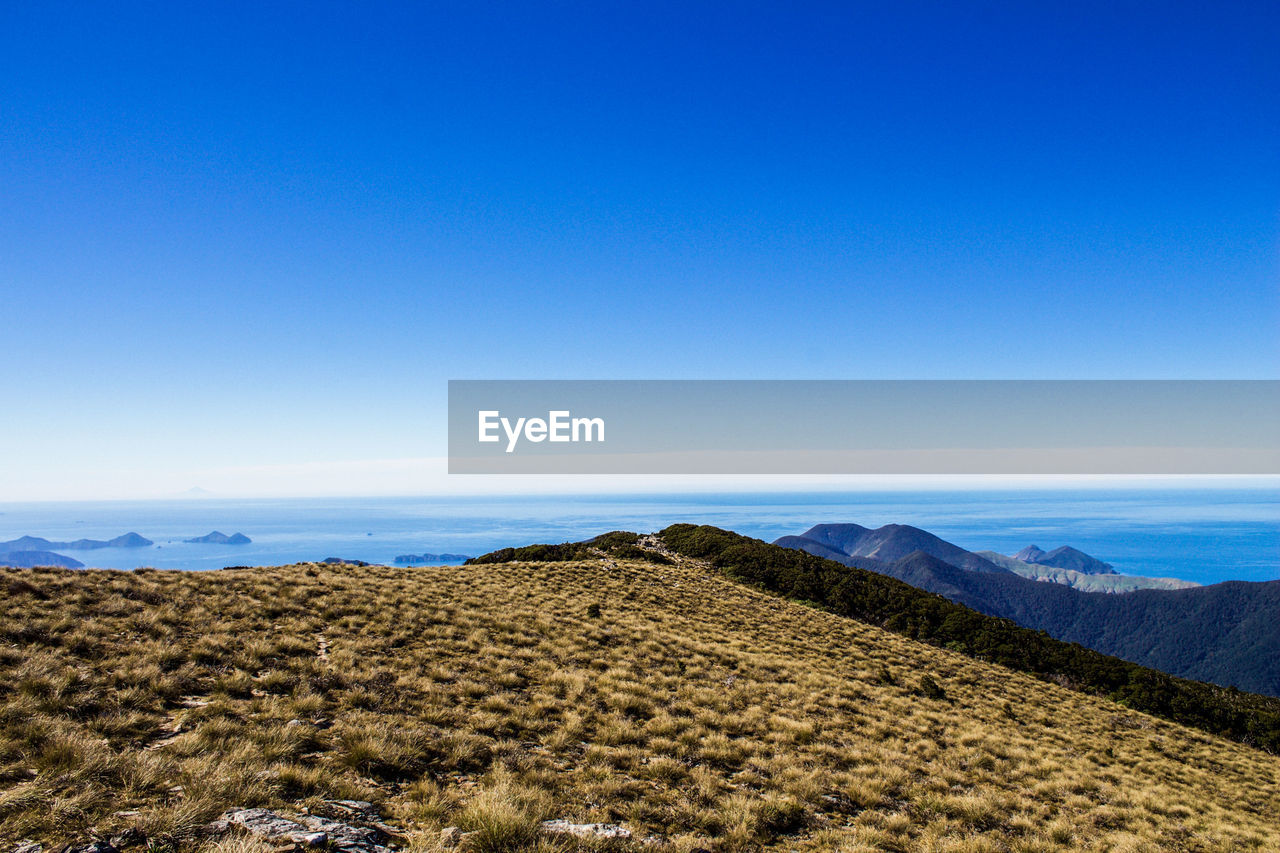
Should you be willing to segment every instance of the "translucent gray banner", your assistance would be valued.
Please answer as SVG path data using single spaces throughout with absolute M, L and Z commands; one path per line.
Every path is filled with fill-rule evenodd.
M 454 380 L 449 382 L 449 472 L 459 474 L 1280 474 L 1280 380 L 1066 381 L 821 380 L 817 381 L 626 380 L 595 381 Z

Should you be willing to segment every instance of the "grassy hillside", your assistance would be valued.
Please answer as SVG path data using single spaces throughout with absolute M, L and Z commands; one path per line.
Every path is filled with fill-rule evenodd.
M 1022 626 L 1036 622 L 1018 618 L 1016 609 L 1035 605 L 1040 611 L 1071 615 L 1086 599 L 1096 607 L 1151 602 L 1146 596 L 1163 596 L 1164 626 L 1146 620 L 1115 621 L 1113 633 L 1124 633 L 1125 624 L 1137 638 L 1159 636 L 1162 647 L 1193 649 L 1203 633 L 1227 630 L 1261 650 L 1280 646 L 1273 614 L 1280 608 L 1280 583 L 1246 584 L 1235 582 L 1180 591 L 1139 591 L 1122 596 L 1078 593 L 1063 587 L 1028 580 L 1011 574 L 966 571 L 922 552 L 870 570 L 709 526 L 675 524 L 658 534 L 666 546 L 686 555 L 705 559 L 730 577 L 801 601 L 810 601 L 837 612 L 918 639 L 1114 699 L 1136 709 L 1244 742 L 1273 753 L 1280 753 L 1280 699 L 1176 677 Z M 1243 644 L 1235 651 L 1239 672 L 1275 665 L 1269 654 L 1251 656 Z M 1192 600 L 1185 606 L 1170 596 L 1185 596 Z
M 50 844 L 136 827 L 150 849 L 201 849 L 198 828 L 230 806 L 263 805 L 294 813 L 331 797 L 371 800 L 412 850 L 436 850 L 445 825 L 482 831 L 470 841 L 474 850 L 561 849 L 533 834 L 544 817 L 613 822 L 662 839 L 635 849 L 914 851 L 1182 851 L 1280 849 L 1280 761 L 1262 752 L 848 619 L 735 584 L 700 560 L 679 557 L 671 564 L 579 554 L 578 559 L 417 568 L 301 566 L 202 573 L 0 570 L 0 850 L 26 837 Z M 212 846 L 223 852 L 249 849 L 224 840 Z

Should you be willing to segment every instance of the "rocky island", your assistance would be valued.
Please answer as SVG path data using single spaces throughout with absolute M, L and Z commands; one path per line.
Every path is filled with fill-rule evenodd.
M 394 562 L 399 565 L 411 565 L 429 563 L 448 563 L 452 562 L 461 563 L 471 558 L 467 555 L 446 553 L 425 553 L 421 554 L 409 554 L 399 555 L 394 558 Z
M 215 544 L 232 545 L 249 544 L 252 540 L 243 534 L 238 532 L 229 536 L 219 531 L 215 530 L 206 535 L 189 539 L 183 540 L 187 544 Z

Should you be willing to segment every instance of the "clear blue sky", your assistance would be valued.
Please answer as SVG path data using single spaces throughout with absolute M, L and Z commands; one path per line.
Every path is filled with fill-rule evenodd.
M 523 4 L 70 4 L 5 3 L 0 13 L 0 280 L 5 324 L 0 499 L 22 497 L 53 471 L 72 495 L 86 470 L 94 483 L 146 469 L 173 477 L 222 468 L 440 456 L 447 378 L 1278 378 L 1280 360 L 1280 4 L 1256 3 Z

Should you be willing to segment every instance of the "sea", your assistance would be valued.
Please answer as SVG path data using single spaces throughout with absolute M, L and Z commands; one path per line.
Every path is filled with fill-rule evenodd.
M 654 531 L 674 522 L 710 524 L 770 541 L 820 523 L 854 522 L 870 528 L 895 522 L 921 527 L 966 549 L 1012 553 L 1032 543 L 1048 551 L 1065 543 L 1112 564 L 1120 573 L 1182 579 L 1204 584 L 1230 580 L 1262 581 L 1280 579 L 1280 489 L 1227 488 L 1151 490 L 1129 489 L 802 492 L 484 497 L 387 497 L 229 500 L 213 498 L 152 501 L 0 503 L 0 542 L 30 535 L 57 541 L 112 538 L 133 531 L 156 543 L 142 548 L 59 551 L 95 568 L 207 570 L 231 566 L 264 566 L 334 558 L 391 564 L 397 555 L 431 553 L 478 555 L 505 546 L 581 540 L 610 530 Z M 243 545 L 190 544 L 183 541 L 215 531 L 246 534 L 253 542 Z

